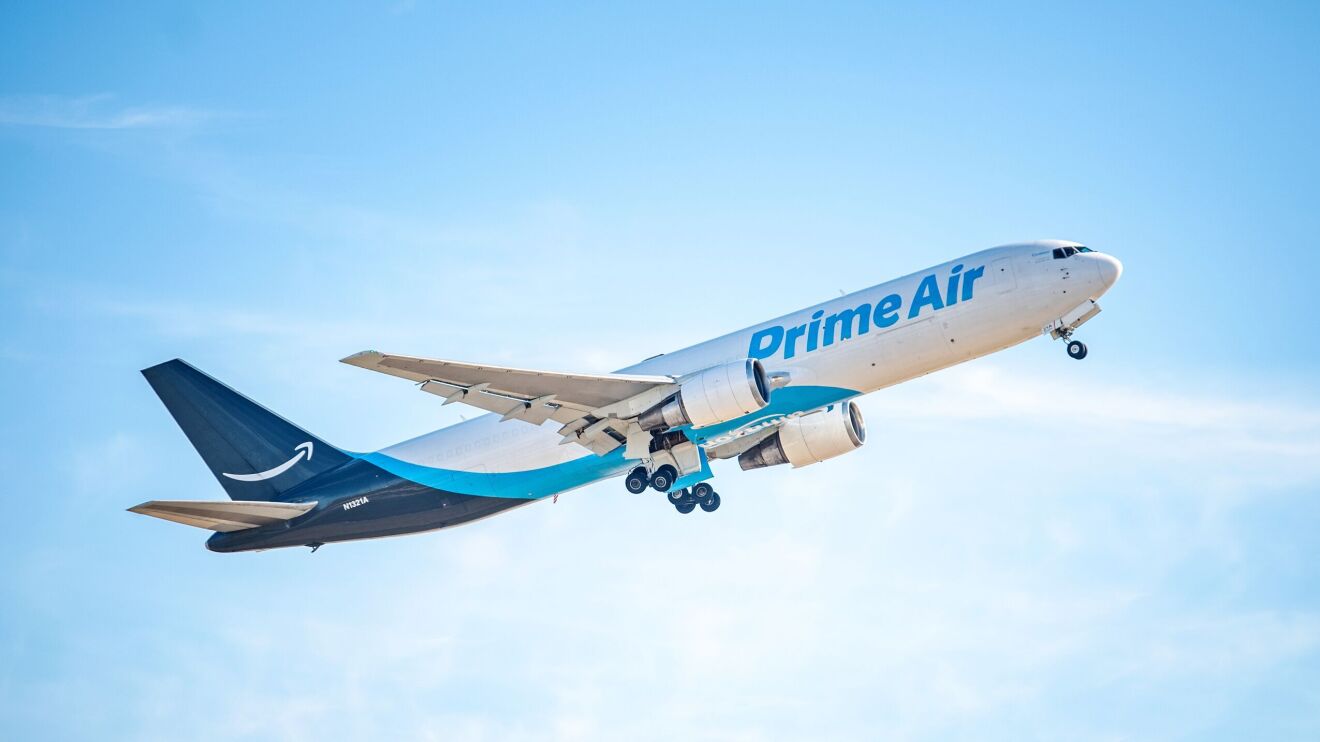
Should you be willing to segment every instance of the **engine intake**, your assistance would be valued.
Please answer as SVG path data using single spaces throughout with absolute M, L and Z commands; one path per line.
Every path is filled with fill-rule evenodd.
M 643 430 L 669 429 L 685 425 L 700 428 L 733 420 L 761 409 L 769 403 L 770 389 L 765 372 L 759 360 L 749 359 L 707 368 L 683 380 L 676 395 L 641 414 L 637 420 Z
M 865 441 L 865 426 L 859 409 L 853 401 L 836 405 L 825 410 L 790 419 L 781 425 L 776 433 L 739 455 L 739 464 L 743 471 L 788 463 L 794 468 L 817 463 L 861 447 Z

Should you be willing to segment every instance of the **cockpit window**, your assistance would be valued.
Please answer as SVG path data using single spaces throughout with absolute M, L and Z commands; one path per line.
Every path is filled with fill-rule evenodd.
M 1061 259 L 1069 257 L 1076 254 L 1080 251 L 1090 251 L 1089 249 L 1083 248 L 1080 250 L 1076 247 L 1070 246 L 1059 248 L 1053 249 L 1053 259 Z
M 1095 252 L 1091 248 L 1084 246 L 1078 246 L 1076 250 L 1080 253 L 1084 253 Z

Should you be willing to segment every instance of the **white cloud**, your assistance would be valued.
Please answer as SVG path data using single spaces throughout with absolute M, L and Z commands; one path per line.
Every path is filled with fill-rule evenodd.
M 1141 426 L 1156 425 L 1182 428 L 1234 430 L 1274 430 L 1285 433 L 1310 433 L 1309 443 L 1320 442 L 1320 409 L 1314 406 L 1315 400 L 1294 400 L 1284 403 L 1248 400 L 1247 394 L 1264 390 L 1250 389 L 1239 397 L 1190 396 L 1173 390 L 1152 391 L 1153 384 L 1112 383 L 1083 375 L 1009 372 L 1003 366 L 983 361 L 943 371 L 930 377 L 928 388 L 916 399 L 900 399 L 888 405 L 890 410 L 913 417 L 926 416 L 945 420 L 994 418 L 1028 420 L 1050 420 L 1064 415 L 1093 424 Z
M 880 426 L 893 426 L 936 436 L 958 428 L 984 429 L 987 425 L 1014 426 L 1036 431 L 1052 431 L 1049 437 L 1037 436 L 1034 445 L 1041 466 L 1052 467 L 1063 461 L 1082 477 L 1098 466 L 1176 476 L 1216 493 L 1300 485 L 1320 479 L 1320 403 L 1309 390 L 1265 389 L 1243 378 L 1234 396 L 1156 381 L 1104 380 L 1089 376 L 1063 376 L 1018 368 L 984 359 L 881 392 L 866 399 L 868 418 Z
M 73 129 L 124 129 L 163 128 L 195 125 L 216 118 L 216 112 L 178 105 L 148 105 L 128 106 L 117 104 L 115 95 L 103 93 L 77 97 L 49 95 L 0 97 L 0 125 Z

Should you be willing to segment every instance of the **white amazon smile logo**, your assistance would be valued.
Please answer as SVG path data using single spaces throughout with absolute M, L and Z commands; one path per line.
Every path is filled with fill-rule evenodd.
M 301 460 L 305 456 L 309 462 L 313 454 L 313 444 L 310 440 L 295 446 L 297 453 L 286 462 L 265 471 L 251 474 L 239 474 L 221 473 L 228 478 L 241 481 L 260 481 L 276 477 L 288 470 Z

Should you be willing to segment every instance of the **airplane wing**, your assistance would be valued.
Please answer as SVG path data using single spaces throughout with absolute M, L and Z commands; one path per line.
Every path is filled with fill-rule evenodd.
M 443 397 L 446 403 L 459 402 L 502 415 L 504 420 L 518 420 L 539 425 L 550 419 L 562 423 L 561 433 L 567 442 L 576 442 L 599 454 L 604 454 L 625 443 L 629 435 L 640 433 L 635 422 L 629 420 L 662 400 L 677 389 L 677 382 L 669 376 L 612 374 L 575 374 L 524 369 L 386 354 L 375 351 L 364 351 L 342 359 L 344 363 L 419 382 L 421 390 Z

